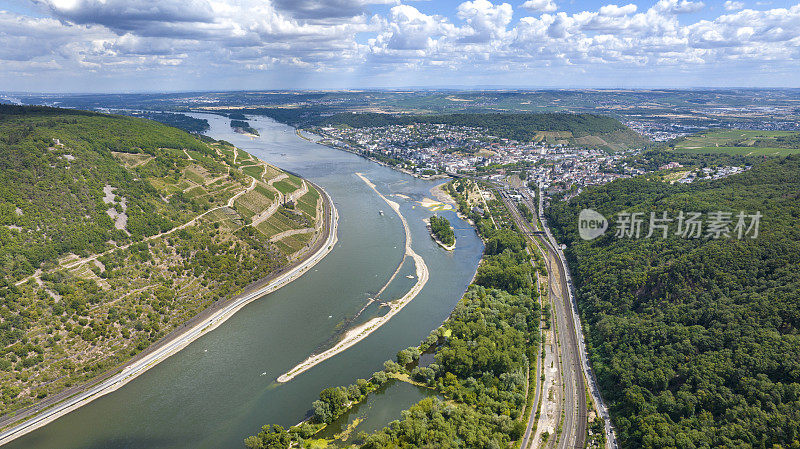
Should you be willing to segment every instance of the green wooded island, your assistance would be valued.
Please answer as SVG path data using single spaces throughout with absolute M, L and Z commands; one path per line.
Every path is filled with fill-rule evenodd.
M 449 221 L 444 217 L 439 217 L 434 215 L 430 217 L 429 222 L 430 229 L 435 240 L 446 249 L 452 250 L 455 244 L 455 235 Z
M 243 120 L 233 119 L 230 123 L 231 128 L 238 132 L 245 134 L 249 134 L 255 136 L 259 135 L 258 131 L 249 124 L 249 122 Z

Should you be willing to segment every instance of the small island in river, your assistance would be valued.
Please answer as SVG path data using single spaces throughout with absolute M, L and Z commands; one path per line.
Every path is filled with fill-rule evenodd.
M 455 248 L 456 241 L 453 228 L 451 227 L 450 222 L 446 218 L 433 215 L 426 223 L 432 237 L 436 243 L 446 250 L 453 251 Z

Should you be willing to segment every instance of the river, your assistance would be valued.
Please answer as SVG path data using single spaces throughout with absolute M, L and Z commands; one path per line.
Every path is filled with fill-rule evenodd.
M 7 448 L 243 448 L 242 440 L 268 422 L 291 426 L 305 417 L 321 389 L 331 386 L 351 384 L 356 378 L 367 378 L 400 350 L 418 343 L 448 316 L 472 278 L 480 258 L 483 245 L 472 228 L 451 211 L 441 212 L 454 226 L 458 244 L 453 254 L 440 249 L 431 239 L 422 220 L 433 214 L 418 203 L 437 182 L 416 179 L 349 153 L 315 144 L 297 137 L 293 129 L 264 117 L 249 120 L 262 136 L 254 138 L 232 132 L 228 119 L 216 115 L 194 114 L 208 119 L 211 125 L 208 135 L 231 143 L 268 162 L 312 180 L 331 194 L 340 215 L 338 243 L 331 253 L 304 276 L 280 290 L 252 302 L 218 328 L 119 389 L 9 444 Z M 354 174 L 363 173 L 381 193 L 398 203 L 410 226 L 414 250 L 423 257 L 430 270 L 430 279 L 418 296 L 389 322 L 361 342 L 284 384 L 276 383 L 276 378 L 330 341 L 344 321 L 359 311 L 372 295 L 386 283 L 402 258 L 404 233 L 400 219 L 376 193 Z M 414 282 L 400 275 L 383 296 L 387 299 L 397 298 Z M 370 306 L 358 322 L 386 311 Z

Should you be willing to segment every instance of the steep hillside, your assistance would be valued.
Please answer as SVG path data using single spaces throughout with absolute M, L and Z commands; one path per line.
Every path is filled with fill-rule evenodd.
M 226 143 L 199 138 L 149 120 L 57 109 L 0 106 L 0 318 L 0 412 L 4 413 L 78 383 L 124 361 L 204 309 L 226 299 L 306 253 L 322 234 L 322 201 L 320 193 L 307 182 L 260 161 Z
M 559 239 L 566 243 L 592 359 L 604 396 L 609 401 L 622 448 L 798 447 L 800 439 L 800 203 L 800 157 L 766 161 L 747 172 L 721 180 L 696 182 L 688 186 L 634 179 L 619 181 L 588 190 L 569 202 L 555 205 L 548 211 Z M 577 214 L 584 208 L 592 208 L 609 218 L 610 226 L 605 235 L 589 242 L 578 238 Z M 616 213 L 641 211 L 645 221 L 641 238 L 616 238 Z M 699 239 L 676 236 L 679 212 L 702 212 L 703 227 Z M 752 230 L 739 239 L 736 228 L 739 212 L 762 214 L 756 239 Z M 730 212 L 729 237 L 707 237 L 715 211 Z M 674 220 L 664 240 L 660 229 L 650 238 L 645 238 L 652 211 L 661 219 L 663 211 Z

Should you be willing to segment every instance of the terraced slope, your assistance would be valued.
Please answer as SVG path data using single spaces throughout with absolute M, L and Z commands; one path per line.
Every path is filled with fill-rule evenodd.
M 304 254 L 322 234 L 322 196 L 310 183 L 287 174 L 223 142 L 200 138 L 149 120 L 50 108 L 0 106 L 0 412 L 5 414 L 87 380 L 137 354 L 204 309 L 219 304 L 248 285 L 287 266 L 294 259 Z

